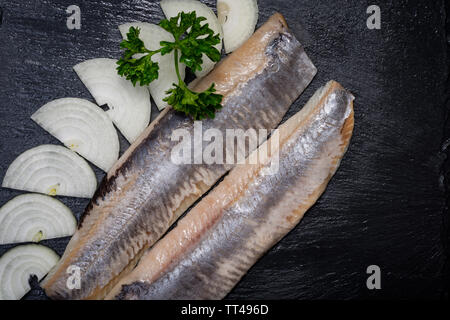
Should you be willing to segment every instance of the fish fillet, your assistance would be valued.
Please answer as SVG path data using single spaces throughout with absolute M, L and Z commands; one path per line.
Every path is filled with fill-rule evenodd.
M 184 212 L 235 165 L 229 164 L 175 164 L 171 159 L 171 152 L 179 142 L 171 139 L 172 132 L 181 128 L 193 135 L 195 126 L 193 120 L 167 107 L 121 158 L 104 179 L 86 210 L 78 229 L 69 244 L 60 262 L 46 278 L 42 285 L 47 295 L 54 299 L 98 299 L 103 297 L 119 279 L 133 268 L 143 252 L 155 243 Z M 215 119 L 203 121 L 203 132 L 213 128 L 223 133 L 228 129 L 265 129 L 270 130 L 276 128 L 289 107 L 311 81 L 316 73 L 316 69 L 305 53 L 303 48 L 290 30 L 281 14 L 275 14 L 240 48 L 216 66 L 214 70 L 195 84 L 193 90 L 204 91 L 214 82 L 218 93 L 223 95 L 223 109 L 217 112 Z M 252 151 L 249 147 L 245 152 L 245 158 Z M 76 281 L 77 271 L 80 276 L 78 286 Z M 204 148 L 209 144 L 203 142 Z
M 353 96 L 336 82 L 331 81 L 324 87 L 319 89 L 304 108 L 279 128 L 277 144 L 273 137 L 260 147 L 270 151 L 261 153 L 256 151 L 249 157 L 259 157 L 257 164 L 238 165 L 229 175 L 180 221 L 177 226 L 144 255 L 134 271 L 120 281 L 106 298 L 132 299 L 223 299 L 253 264 L 267 251 L 299 223 L 305 213 L 316 201 L 324 191 L 329 181 L 336 171 L 349 144 L 353 129 Z M 268 169 L 278 162 L 278 170 Z

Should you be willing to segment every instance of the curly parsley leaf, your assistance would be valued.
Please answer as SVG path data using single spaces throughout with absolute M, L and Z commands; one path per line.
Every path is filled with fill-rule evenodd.
M 118 74 L 125 77 L 132 82 L 134 87 L 138 81 L 141 86 L 147 85 L 159 78 L 159 65 L 151 60 L 152 56 L 160 50 L 152 51 L 145 48 L 144 42 L 139 38 L 140 28 L 130 27 L 127 37 L 120 45 L 120 47 L 126 50 L 122 58 L 117 62 L 118 66 Z
M 206 118 L 215 118 L 215 112 L 221 109 L 222 107 L 221 103 L 223 96 L 215 93 L 216 91 L 213 83 L 210 88 L 203 92 L 198 93 L 192 91 L 186 87 L 184 87 L 174 84 L 174 88 L 167 91 L 168 97 L 163 100 L 169 104 L 176 110 L 191 116 L 195 120 L 202 120 Z
M 175 42 L 161 42 L 162 50 L 162 55 L 167 54 L 176 49 L 181 51 L 180 62 L 185 64 L 193 71 L 201 71 L 203 62 L 202 58 L 203 54 L 207 55 L 212 61 L 217 62 L 220 60 L 221 56 L 220 52 L 214 46 L 220 43 L 221 40 L 218 34 L 214 35 L 214 32 L 210 29 L 208 24 L 200 25 L 206 18 L 196 16 L 196 11 L 189 13 L 180 12 L 176 17 L 160 21 L 160 26 L 174 35 Z

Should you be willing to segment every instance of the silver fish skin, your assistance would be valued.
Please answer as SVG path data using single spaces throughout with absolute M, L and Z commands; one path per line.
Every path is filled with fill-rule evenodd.
M 260 147 L 270 151 L 265 158 L 256 150 L 250 157 L 259 157 L 258 163 L 250 161 L 233 169 L 218 186 L 204 198 L 162 239 L 144 255 L 134 271 L 122 279 L 110 293 L 108 299 L 150 300 L 177 299 L 223 299 L 259 258 L 297 225 L 307 211 L 324 192 L 328 183 L 336 171 L 348 147 L 352 135 L 354 123 L 353 103 L 354 97 L 336 82 L 332 81 L 316 92 L 303 109 L 280 127 L 277 144 L 272 138 Z M 278 171 L 268 171 L 278 161 Z
M 195 122 L 167 107 L 121 158 L 104 179 L 86 210 L 78 229 L 72 238 L 61 260 L 41 284 L 47 295 L 53 299 L 102 299 L 121 277 L 130 272 L 145 250 L 152 246 L 184 212 L 234 166 L 229 164 L 208 164 L 183 165 L 175 164 L 171 159 L 171 152 L 179 142 L 171 139 L 172 133 L 178 129 L 185 129 L 193 136 Z M 316 69 L 287 25 L 281 14 L 275 14 L 242 46 L 218 64 L 211 73 L 197 82 L 193 89 L 201 92 L 214 83 L 218 93 L 223 95 L 223 109 L 216 113 L 216 118 L 203 121 L 203 132 L 212 128 L 224 133 L 228 129 L 268 129 L 275 129 L 290 106 L 304 90 L 316 74 Z M 80 274 L 80 288 L 68 286 L 73 277 L 74 269 Z M 253 150 L 245 150 L 246 157 Z

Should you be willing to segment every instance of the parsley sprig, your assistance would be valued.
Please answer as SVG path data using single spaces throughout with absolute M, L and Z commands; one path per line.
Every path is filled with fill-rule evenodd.
M 175 42 L 162 41 L 160 49 L 152 51 L 147 49 L 139 36 L 140 32 L 139 28 L 130 27 L 127 37 L 120 45 L 125 51 L 122 58 L 118 62 L 118 74 L 125 77 L 135 85 L 139 82 L 142 87 L 159 78 L 159 67 L 157 62 L 152 61 L 152 56 L 158 53 L 164 55 L 174 52 L 174 65 L 178 80 L 178 84 L 173 84 L 173 88 L 166 92 L 169 96 L 164 100 L 176 110 L 182 112 L 196 120 L 201 120 L 205 118 L 214 118 L 216 111 L 222 108 L 221 104 L 223 96 L 216 93 L 214 82 L 207 90 L 200 92 L 195 92 L 189 89 L 180 75 L 179 63 L 183 63 L 194 72 L 202 70 L 203 54 L 207 55 L 213 62 L 218 62 L 221 57 L 220 53 L 214 46 L 220 43 L 220 36 L 212 31 L 207 24 L 201 25 L 206 18 L 196 16 L 196 11 L 188 13 L 180 12 L 177 16 L 169 19 L 162 20 L 159 25 L 174 36 Z

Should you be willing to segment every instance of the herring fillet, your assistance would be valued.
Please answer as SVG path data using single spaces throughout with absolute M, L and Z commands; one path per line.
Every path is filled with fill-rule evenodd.
M 175 129 L 186 129 L 193 137 L 194 125 L 193 120 L 167 107 L 121 158 L 104 179 L 86 210 L 78 229 L 72 238 L 60 262 L 45 279 L 42 286 L 49 297 L 55 299 L 102 299 L 118 280 L 132 269 L 144 251 L 155 243 L 179 217 L 187 209 L 219 180 L 234 165 L 176 164 L 171 161 L 171 150 L 180 142 L 170 140 Z M 205 91 L 214 81 L 218 93 L 224 95 L 223 109 L 216 113 L 216 118 L 202 122 L 204 132 L 209 129 L 217 129 L 224 133 L 228 129 L 275 129 L 289 107 L 313 79 L 316 69 L 287 25 L 281 14 L 275 14 L 240 48 L 216 66 L 212 72 L 195 84 L 194 91 Z M 69 289 L 67 282 L 72 278 L 67 268 L 80 270 L 81 289 Z
M 354 124 L 353 111 L 353 96 L 336 82 L 332 81 L 316 93 L 302 110 L 279 128 L 279 149 L 273 137 L 263 146 L 270 145 L 257 164 L 238 165 L 231 173 L 179 222 L 180 223 L 143 256 L 135 270 L 119 282 L 106 298 L 131 299 L 223 299 L 259 257 L 295 227 L 308 209 L 312 206 L 324 191 L 329 181 L 337 169 L 351 139 Z M 279 170 L 267 175 L 272 159 L 278 159 Z M 258 156 L 257 150 L 250 157 Z

